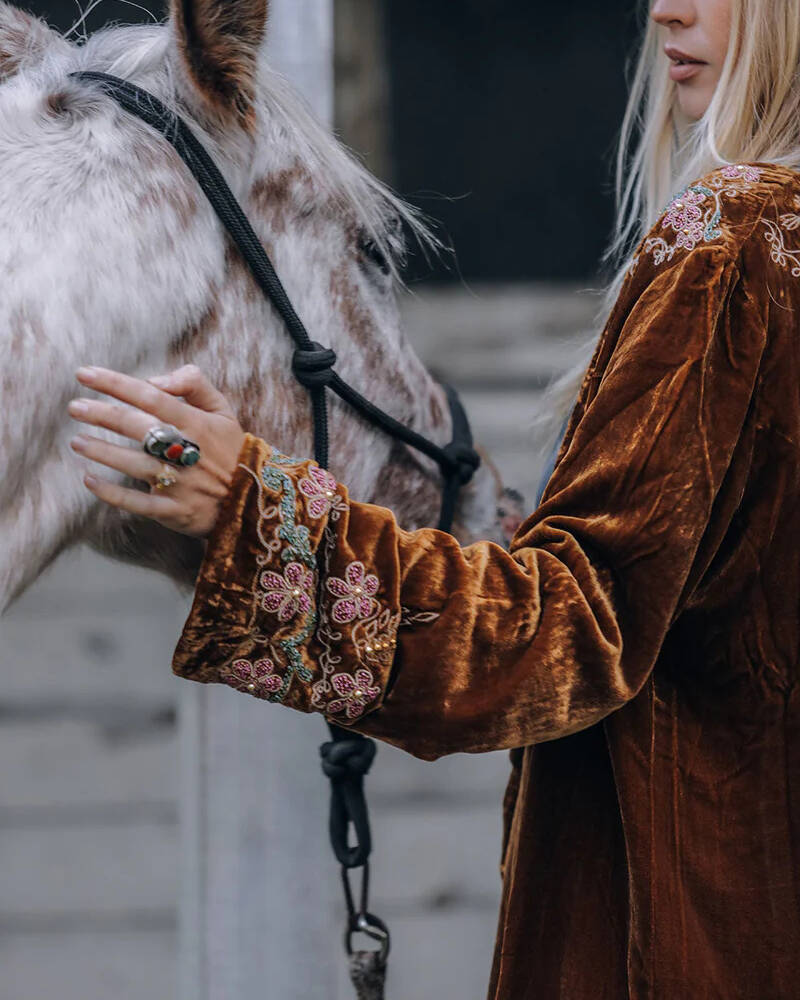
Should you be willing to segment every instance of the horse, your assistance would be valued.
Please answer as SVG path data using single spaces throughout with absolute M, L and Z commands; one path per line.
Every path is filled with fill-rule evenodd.
M 202 559 L 203 544 L 100 505 L 81 484 L 84 471 L 67 445 L 73 432 L 64 408 L 77 389 L 73 373 L 80 364 L 98 365 L 145 377 L 189 363 L 197 365 L 232 402 L 244 427 L 292 455 L 312 454 L 312 425 L 307 395 L 291 376 L 291 342 L 184 165 L 165 139 L 119 108 L 99 87 L 69 74 L 89 69 L 119 76 L 146 89 L 187 120 L 219 166 L 268 252 L 297 311 L 314 338 L 337 351 L 340 375 L 398 419 L 442 445 L 450 439 L 451 421 L 445 393 L 411 348 L 399 320 L 400 273 L 408 236 L 425 242 L 429 235 L 418 214 L 378 180 L 314 118 L 300 97 L 266 62 L 264 49 L 269 29 L 267 0 L 172 0 L 165 24 L 107 27 L 76 45 L 32 15 L 0 1 L 0 540 L 0 611 L 9 605 L 63 549 L 82 541 L 106 555 L 163 573 L 190 588 Z M 331 469 L 356 498 L 392 507 L 404 528 L 434 524 L 442 486 L 435 463 L 375 430 L 336 400 L 331 408 Z M 462 493 L 453 531 L 462 543 L 496 536 L 497 478 L 486 464 Z

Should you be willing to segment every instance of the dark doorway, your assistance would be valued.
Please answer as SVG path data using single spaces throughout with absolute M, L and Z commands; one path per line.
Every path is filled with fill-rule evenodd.
M 456 4 L 443 0 L 387 0 L 387 36 L 392 78 L 394 180 L 399 189 L 444 224 L 457 249 L 460 272 L 469 280 L 585 279 L 595 273 L 612 224 L 612 160 L 626 99 L 625 64 L 635 47 L 638 31 L 637 0 L 567 0 L 562 3 L 539 0 L 464 0 Z

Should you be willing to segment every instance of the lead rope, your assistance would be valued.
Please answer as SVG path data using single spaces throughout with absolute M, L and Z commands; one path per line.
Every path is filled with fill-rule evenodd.
M 310 393 L 313 415 L 315 461 L 323 468 L 328 468 L 329 443 L 326 389 L 330 389 L 368 421 L 391 436 L 427 455 L 439 465 L 444 481 L 439 529 L 450 531 L 460 488 L 469 482 L 480 463 L 464 408 L 453 389 L 444 385 L 452 417 L 453 438 L 446 447 L 439 446 L 384 412 L 342 379 L 335 370 L 336 352 L 312 341 L 286 293 L 265 250 L 217 166 L 184 120 L 150 93 L 116 76 L 90 71 L 71 73 L 72 77 L 97 84 L 124 109 L 158 131 L 171 144 L 192 173 L 247 264 L 261 290 L 279 314 L 296 346 L 291 367 L 296 378 Z M 333 849 L 341 867 L 347 914 L 345 944 L 357 1000 L 383 1000 L 391 935 L 383 921 L 369 912 L 369 859 L 371 852 L 371 834 L 363 784 L 376 753 L 375 742 L 356 733 L 328 722 L 332 739 L 321 747 L 322 769 L 331 782 L 329 829 Z M 364 934 L 378 945 L 377 950 L 355 951 L 351 945 L 355 934 Z M 359 905 L 355 905 L 349 874 L 360 867 L 362 871 Z M 351 825 L 355 836 L 355 846 L 348 845 Z
M 347 921 L 344 939 L 351 979 L 356 991 L 357 1000 L 383 1000 L 391 933 L 385 923 L 369 911 L 369 859 L 371 852 L 371 834 L 363 783 L 377 752 L 375 741 L 328 723 L 332 740 L 321 746 L 322 770 L 331 782 L 329 829 L 331 844 L 340 865 L 347 912 Z M 353 937 L 360 932 L 379 944 L 378 950 L 353 950 Z M 362 868 L 359 907 L 355 906 L 350 877 L 351 871 Z M 357 845 L 349 846 L 349 829 L 352 824 Z

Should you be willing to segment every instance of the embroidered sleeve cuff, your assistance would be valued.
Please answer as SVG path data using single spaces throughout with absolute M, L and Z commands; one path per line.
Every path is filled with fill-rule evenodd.
M 249 434 L 245 441 L 231 487 L 210 538 L 196 586 L 195 599 L 173 659 L 174 673 L 205 683 L 220 682 L 260 699 L 284 703 L 303 711 L 318 711 L 340 724 L 351 723 L 380 704 L 393 659 L 399 615 L 398 598 L 388 602 L 377 577 L 360 562 L 342 552 L 349 509 L 346 490 L 315 463 L 286 457 Z

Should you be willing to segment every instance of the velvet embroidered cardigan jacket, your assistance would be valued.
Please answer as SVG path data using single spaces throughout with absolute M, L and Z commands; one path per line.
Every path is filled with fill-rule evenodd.
M 498 1000 L 683 1000 L 781 1000 L 800 995 L 800 254 L 800 174 L 769 164 L 745 164 L 714 171 L 677 196 L 639 248 L 594 354 L 540 504 L 519 530 L 510 554 L 490 542 L 464 547 L 437 530 L 402 531 L 387 509 L 351 501 L 346 489 L 312 463 L 288 457 L 249 436 L 197 582 L 195 601 L 174 658 L 174 671 L 197 681 L 226 683 L 247 694 L 325 716 L 430 760 L 444 754 L 518 748 L 505 802 L 504 889 L 490 992 Z

